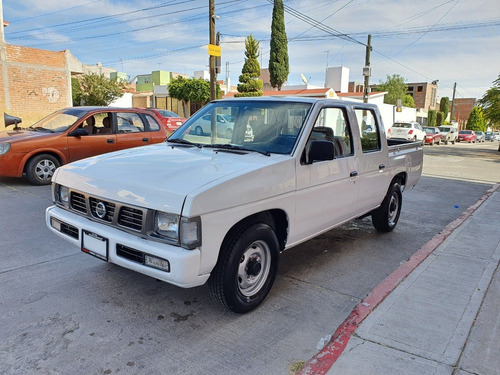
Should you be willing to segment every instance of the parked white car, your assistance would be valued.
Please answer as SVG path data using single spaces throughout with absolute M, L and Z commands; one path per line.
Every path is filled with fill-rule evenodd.
M 449 125 L 443 125 L 438 127 L 438 128 L 441 132 L 442 136 L 442 140 L 441 141 L 445 143 L 446 146 L 450 141 L 454 145 L 456 141 L 458 136 L 458 130 L 456 127 Z
M 216 116 L 217 120 L 216 123 L 217 132 L 217 136 L 226 138 L 231 139 L 234 125 L 234 122 L 229 121 L 229 115 L 217 114 Z M 200 136 L 207 134 L 211 134 L 211 118 L 210 114 L 206 114 L 197 120 L 191 127 L 191 131 Z
M 421 125 L 417 122 L 396 122 L 388 131 L 388 135 L 393 139 L 402 139 L 416 141 L 424 142 L 426 134 Z

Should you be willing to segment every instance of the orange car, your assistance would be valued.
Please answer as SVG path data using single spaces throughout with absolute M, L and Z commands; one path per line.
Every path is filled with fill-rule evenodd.
M 0 176 L 11 177 L 21 177 L 25 174 L 31 183 L 38 185 L 49 184 L 56 168 L 64 164 L 84 158 L 104 153 L 127 148 L 162 142 L 166 139 L 167 133 L 154 114 L 143 109 L 131 108 L 91 107 L 72 107 L 59 110 L 46 117 L 28 128 L 24 129 L 16 128 L 11 131 L 0 132 Z

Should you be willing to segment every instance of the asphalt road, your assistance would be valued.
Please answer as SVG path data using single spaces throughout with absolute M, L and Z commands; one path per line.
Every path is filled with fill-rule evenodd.
M 288 374 L 291 366 L 300 361 L 306 361 L 316 353 L 318 342 L 332 333 L 364 296 L 450 222 L 456 218 L 487 191 L 493 183 L 500 181 L 500 154 L 496 143 L 425 146 L 424 175 L 416 188 L 404 193 L 402 214 L 395 232 L 379 235 L 373 228 L 369 218 L 354 221 L 281 254 L 279 276 L 267 300 L 257 310 L 245 315 L 237 315 L 224 310 L 210 299 L 207 285 L 191 289 L 182 289 L 98 260 L 81 252 L 50 233 L 45 227 L 44 209 L 51 204 L 50 187 L 32 187 L 23 179 L 0 179 L 0 374 Z

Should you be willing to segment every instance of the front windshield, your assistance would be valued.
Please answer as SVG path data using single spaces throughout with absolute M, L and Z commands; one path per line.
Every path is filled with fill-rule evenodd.
M 210 103 L 194 115 L 169 138 L 168 142 L 189 143 L 206 147 L 219 147 L 233 150 L 238 148 L 256 152 L 287 154 L 291 153 L 309 110 L 311 107 L 311 103 L 304 103 L 288 101 L 264 100 L 229 100 Z
M 78 120 L 88 112 L 73 108 L 68 108 L 55 112 L 39 121 L 30 127 L 31 129 L 38 130 L 46 130 L 52 132 L 57 132 L 57 133 L 66 131 L 70 127 Z
M 470 131 L 463 130 L 458 133 L 460 134 L 472 134 L 472 132 Z

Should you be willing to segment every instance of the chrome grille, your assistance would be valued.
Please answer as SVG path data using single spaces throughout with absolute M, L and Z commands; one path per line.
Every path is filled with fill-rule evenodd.
M 86 203 L 84 195 L 76 192 L 71 192 L 71 208 L 75 210 L 83 213 L 87 213 Z
M 93 217 L 109 222 L 112 222 L 113 220 L 114 215 L 115 211 L 115 204 L 110 202 L 100 200 L 90 196 L 89 200 L 91 213 Z M 96 206 L 101 202 L 102 202 L 106 208 L 106 212 L 105 216 L 101 218 L 101 217 L 97 216 L 96 211 Z
M 124 206 L 120 210 L 118 220 L 118 224 L 123 226 L 135 230 L 140 231 L 142 230 L 143 216 L 143 211 L 133 208 Z

